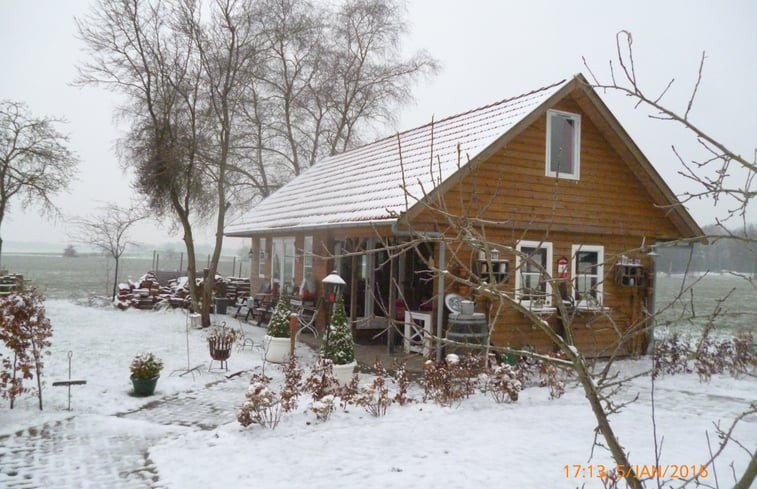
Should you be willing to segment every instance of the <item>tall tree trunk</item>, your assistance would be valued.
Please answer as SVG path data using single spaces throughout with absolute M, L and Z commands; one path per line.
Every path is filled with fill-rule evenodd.
M 752 487 L 754 482 L 755 478 L 757 478 L 757 450 L 755 450 L 752 455 L 751 460 L 747 468 L 743 474 L 740 480 L 734 485 L 733 489 L 748 489 Z
M 110 300 L 114 301 L 116 298 L 118 279 L 119 261 L 119 257 L 115 257 L 115 263 L 114 280 L 112 292 L 112 299 Z

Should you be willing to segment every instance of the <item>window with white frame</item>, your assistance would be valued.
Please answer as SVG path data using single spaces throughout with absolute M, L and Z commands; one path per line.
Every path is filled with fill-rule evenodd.
M 571 276 L 573 284 L 574 297 L 577 307 L 598 307 L 602 305 L 603 297 L 603 279 L 604 247 L 593 245 L 572 245 L 572 259 Z
M 259 278 L 264 278 L 266 274 L 265 275 L 266 269 L 266 238 L 259 238 L 258 261 L 258 274 Z
M 516 297 L 524 306 L 535 308 L 550 306 L 552 301 L 551 294 L 551 287 L 548 280 L 552 272 L 552 243 L 548 242 L 528 241 L 519 241 L 516 246 L 517 253 L 515 263 L 516 272 L 515 277 L 515 287 Z
M 313 259 L 313 236 L 305 236 L 303 243 L 303 252 L 302 256 L 303 264 L 303 278 L 306 279 L 312 277 Z
M 333 269 L 339 274 L 343 276 L 344 272 L 342 264 L 342 255 L 344 251 L 345 247 L 344 241 L 335 241 L 334 244 L 334 252 L 333 250 L 334 258 L 334 262 Z
M 271 275 L 274 286 L 277 283 L 286 290 L 291 293 L 294 285 L 294 272 L 295 250 L 293 237 L 272 238 L 272 253 L 271 260 L 272 264 Z
M 546 176 L 578 180 L 580 175 L 580 131 L 581 115 L 553 110 L 547 110 L 546 151 Z

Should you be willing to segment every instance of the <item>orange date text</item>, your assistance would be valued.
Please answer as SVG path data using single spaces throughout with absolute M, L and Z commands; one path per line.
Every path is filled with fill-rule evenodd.
M 633 474 L 638 478 L 653 478 L 658 477 L 664 479 L 677 479 L 706 478 L 710 475 L 706 465 L 690 465 L 674 464 L 656 465 L 644 464 L 610 467 L 600 464 L 572 464 L 563 466 L 565 478 L 581 479 L 598 478 L 602 479 L 613 473 L 619 477 L 624 478 Z

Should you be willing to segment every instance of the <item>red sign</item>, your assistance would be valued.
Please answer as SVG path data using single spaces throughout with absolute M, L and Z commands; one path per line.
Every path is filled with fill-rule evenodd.
M 557 263 L 558 267 L 558 277 L 561 279 L 568 279 L 568 262 L 569 262 L 567 257 L 563 256 L 563 257 L 559 258 Z

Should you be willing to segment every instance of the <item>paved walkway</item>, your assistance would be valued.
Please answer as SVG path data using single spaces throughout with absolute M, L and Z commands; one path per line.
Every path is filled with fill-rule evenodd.
M 177 437 L 191 430 L 210 430 L 236 419 L 236 412 L 243 400 L 241 396 L 249 380 L 249 374 L 208 384 L 200 388 L 157 399 L 136 410 L 108 416 L 85 414 L 77 414 L 65 419 L 30 428 L 10 435 L 0 436 L 0 487 L 11 489 L 52 488 L 161 488 L 158 469 L 149 458 L 149 448 L 169 437 Z
M 156 399 L 135 410 L 108 416 L 80 413 L 64 419 L 29 428 L 13 434 L 0 436 L 0 488 L 16 489 L 47 488 L 87 488 L 162 489 L 158 469 L 149 458 L 149 449 L 161 442 L 197 430 L 209 430 L 234 421 L 249 381 L 249 372 L 230 379 L 223 378 L 194 389 Z M 387 368 L 392 365 L 382 345 L 358 347 L 358 355 L 364 368 L 368 367 L 376 357 L 381 358 Z M 409 364 L 409 370 L 418 369 L 421 364 L 416 355 L 412 360 L 418 364 Z

